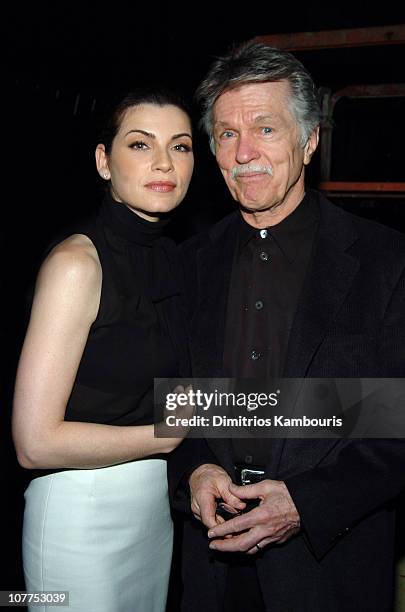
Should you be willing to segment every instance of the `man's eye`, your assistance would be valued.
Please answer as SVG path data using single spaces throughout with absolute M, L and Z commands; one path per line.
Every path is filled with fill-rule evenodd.
M 229 130 L 225 130 L 220 136 L 222 138 L 228 139 L 233 137 L 235 133 Z
M 262 128 L 262 133 L 265 134 L 271 134 L 273 131 L 274 130 L 270 127 L 267 126 Z
M 136 141 L 130 145 L 130 149 L 131 148 L 138 150 L 143 150 L 148 148 L 148 146 L 145 142 L 141 141 Z

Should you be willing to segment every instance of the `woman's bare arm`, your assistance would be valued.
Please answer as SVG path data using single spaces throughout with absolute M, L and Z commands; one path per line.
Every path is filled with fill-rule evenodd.
M 179 443 L 180 439 L 155 438 L 153 425 L 141 426 L 118 426 L 64 421 L 66 407 L 91 326 L 97 315 L 101 293 L 102 273 L 96 250 L 88 238 L 81 235 L 75 235 L 57 246 L 48 257 L 41 268 L 37 282 L 31 317 L 18 367 L 13 410 L 13 434 L 18 460 L 24 468 L 90 468 L 111 465 L 158 453 L 170 452 Z

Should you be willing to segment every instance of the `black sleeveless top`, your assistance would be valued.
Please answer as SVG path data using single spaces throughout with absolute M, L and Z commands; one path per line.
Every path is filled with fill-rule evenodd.
M 107 195 L 96 217 L 74 231 L 88 236 L 97 250 L 102 270 L 102 288 L 98 315 L 91 328 L 65 414 L 65 420 L 120 425 L 153 424 L 153 378 L 180 377 L 188 375 L 187 340 L 181 296 L 181 279 L 175 244 L 168 238 L 162 237 L 162 230 L 167 221 L 148 222 Z

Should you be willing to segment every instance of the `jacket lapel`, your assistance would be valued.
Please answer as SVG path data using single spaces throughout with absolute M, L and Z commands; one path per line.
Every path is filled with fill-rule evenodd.
M 237 212 L 228 216 L 211 230 L 208 244 L 200 249 L 196 254 L 198 277 L 197 285 L 198 297 L 194 316 L 191 322 L 191 328 L 193 363 L 193 375 L 199 377 L 223 377 L 222 367 L 223 359 L 225 324 L 227 301 L 234 250 L 236 245 L 235 238 L 236 225 L 238 221 Z
M 348 253 L 348 249 L 357 239 L 357 235 L 349 218 L 339 209 L 319 195 L 320 213 L 320 223 L 311 264 L 297 308 L 290 335 L 284 372 L 284 378 L 302 378 L 308 376 L 313 359 L 334 320 L 348 293 L 359 267 L 358 260 Z M 278 472 L 281 456 L 286 443 L 286 439 L 274 439 L 272 446 L 271 459 L 268 469 L 273 475 Z M 292 401 L 286 412 L 286 416 L 293 414 L 295 402 Z
M 349 291 L 359 266 L 358 261 L 347 252 L 349 248 L 356 240 L 357 236 L 350 220 L 338 209 L 320 195 L 320 223 L 311 265 L 298 305 L 290 335 L 284 373 L 284 377 L 303 377 L 307 375 L 313 358 L 329 329 Z
M 193 377 L 204 378 L 223 378 L 223 358 L 227 302 L 234 252 L 236 245 L 235 235 L 239 219 L 237 212 L 229 215 L 219 223 L 210 231 L 208 244 L 197 252 L 198 288 L 198 302 L 191 325 L 193 372 Z M 207 437 L 206 441 L 217 457 L 221 465 L 233 476 L 233 468 L 232 457 L 229 439 L 220 439 Z

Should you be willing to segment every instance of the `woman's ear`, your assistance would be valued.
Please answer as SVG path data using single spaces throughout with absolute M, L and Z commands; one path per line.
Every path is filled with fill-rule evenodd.
M 98 144 L 96 148 L 95 153 L 96 164 L 97 170 L 101 177 L 106 180 L 110 180 L 111 176 L 108 166 L 108 158 L 106 153 L 104 144 Z
M 318 145 L 319 139 L 319 126 L 314 129 L 307 142 L 304 148 L 304 165 L 308 165 Z

